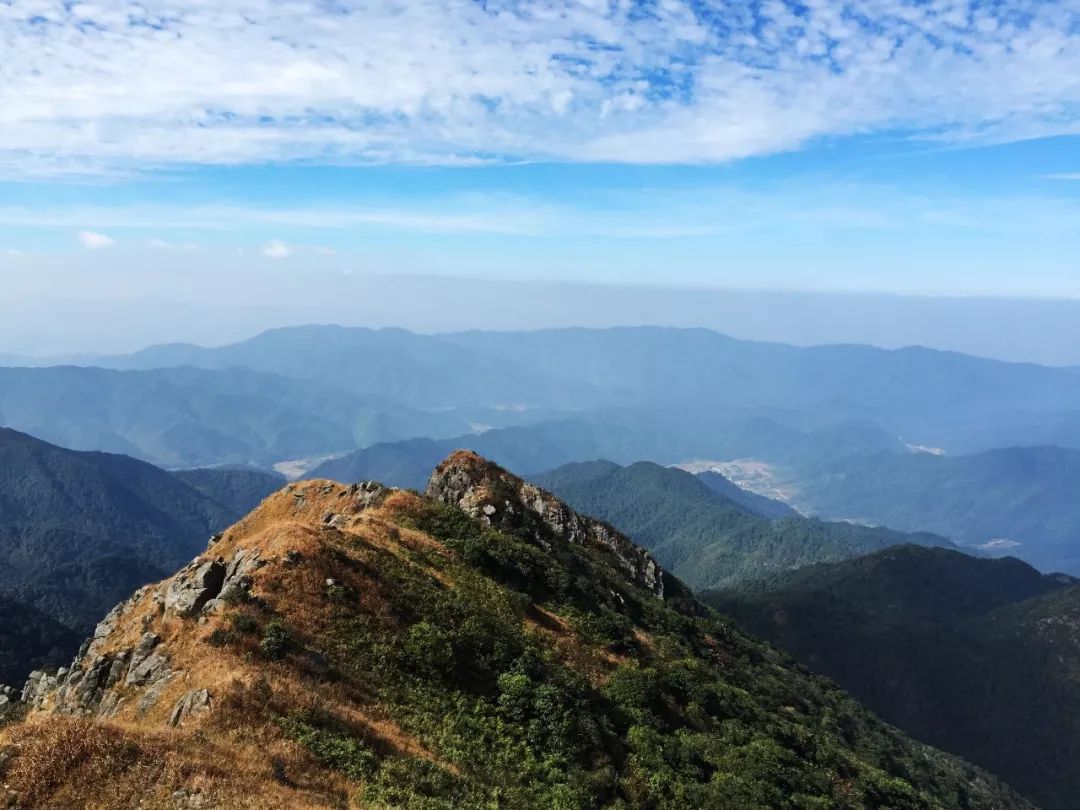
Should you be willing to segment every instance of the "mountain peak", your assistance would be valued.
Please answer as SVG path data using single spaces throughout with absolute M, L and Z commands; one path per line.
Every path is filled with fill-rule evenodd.
M 469 450 L 456 450 L 437 466 L 424 492 L 427 497 L 458 507 L 471 516 L 489 525 L 550 549 L 559 543 L 579 544 L 599 550 L 614 557 L 617 567 L 635 584 L 662 598 L 673 587 L 678 591 L 682 590 L 648 553 L 608 524 L 576 512 L 552 494 L 516 476 L 490 461 Z

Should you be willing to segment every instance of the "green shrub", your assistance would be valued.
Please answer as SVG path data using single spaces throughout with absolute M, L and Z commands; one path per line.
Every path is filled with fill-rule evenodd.
M 258 631 L 259 625 L 257 620 L 252 615 L 241 613 L 230 617 L 231 626 L 234 631 L 244 634 L 252 634 Z
M 363 740 L 348 731 L 342 724 L 331 717 L 316 717 L 309 715 L 279 718 L 278 723 L 287 735 L 310 751 L 315 758 L 330 767 L 343 772 L 352 779 L 361 780 L 373 774 L 378 766 L 376 756 Z
M 280 619 L 273 619 L 266 625 L 260 645 L 261 652 L 268 658 L 276 660 L 284 657 L 294 645 L 294 640 L 287 626 Z
M 421 621 L 410 628 L 405 640 L 405 652 L 412 669 L 417 672 L 445 677 L 452 673 L 455 661 L 454 650 L 449 637 L 442 629 L 426 621 Z

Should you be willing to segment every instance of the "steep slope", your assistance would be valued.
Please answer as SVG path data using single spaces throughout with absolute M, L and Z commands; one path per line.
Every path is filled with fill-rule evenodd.
M 1080 598 L 1080 587 L 1068 578 L 1044 575 L 1016 559 L 985 560 L 945 550 L 905 546 L 839 563 L 817 565 L 775 577 L 755 588 L 706 595 L 708 602 L 787 651 L 808 666 L 832 678 L 883 717 L 919 739 L 961 755 L 997 774 L 1044 808 L 1073 808 L 1080 791 Z
M 905 542 L 940 545 L 948 542 L 932 535 L 909 535 L 889 530 L 796 517 L 770 520 L 714 491 L 688 472 L 641 461 L 630 466 L 591 470 L 589 475 L 572 475 L 565 469 L 531 477 L 581 511 L 607 520 L 655 554 L 658 560 L 695 589 L 725 587 L 760 576 L 821 561 L 842 559 Z
M 439 466 L 424 497 L 374 484 L 345 486 L 324 481 L 297 483 L 269 499 L 170 581 L 140 591 L 109 615 L 68 672 L 34 676 L 27 684 L 30 718 L 0 730 L 1 776 L 17 803 L 59 808 L 93 795 L 98 806 L 283 808 L 364 807 L 665 808 L 1027 808 L 1008 787 L 965 763 L 908 740 L 835 689 L 707 611 L 643 552 L 605 524 L 577 515 L 552 497 L 471 454 L 457 453 Z
M 71 448 L 124 453 L 164 466 L 191 466 L 228 463 L 267 463 L 339 452 L 378 441 L 388 441 L 423 435 L 444 436 L 467 432 L 469 418 L 453 414 L 420 412 L 380 398 L 360 398 L 328 383 L 320 384 L 237 368 L 213 371 L 183 368 L 123 372 L 98 368 L 54 367 L 46 368 L 0 368 L 0 423 Z
M 1020 557 L 1044 570 L 1061 570 L 1080 574 L 1080 550 L 1075 542 L 1080 535 L 1080 450 L 1052 447 L 1016 447 L 963 456 L 937 456 L 925 454 L 881 455 L 847 459 L 809 472 L 800 479 L 800 500 L 822 517 L 860 519 L 900 529 L 934 531 L 964 544 L 983 545 Z
M 225 506 L 201 494 L 165 471 L 125 456 L 65 450 L 9 429 L 0 428 L 0 592 L 35 608 L 68 627 L 83 633 L 112 605 L 143 583 L 157 579 L 190 559 L 204 545 L 208 535 L 228 525 L 235 517 Z

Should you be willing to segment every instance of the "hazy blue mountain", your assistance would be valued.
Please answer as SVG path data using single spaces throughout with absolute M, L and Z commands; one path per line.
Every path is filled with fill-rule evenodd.
M 845 459 L 809 471 L 800 477 L 800 501 L 823 518 L 860 520 L 904 530 L 936 532 L 964 544 L 982 545 L 997 541 L 988 551 L 1016 555 L 1045 570 L 1080 571 L 1080 450 L 1052 447 L 1015 447 L 969 455 L 953 456 L 881 454 Z
M 1068 578 L 1044 575 L 1017 559 L 981 559 L 943 549 L 902 546 L 848 561 L 821 564 L 777 574 L 748 587 L 705 595 L 706 601 L 788 652 L 805 665 L 832 678 L 886 720 L 920 740 L 961 755 L 997 774 L 1045 809 L 1073 810 L 1080 788 L 1080 642 L 1080 586 Z
M 901 543 L 948 544 L 944 539 L 931 535 L 906 535 L 895 531 L 795 517 L 770 520 L 711 489 L 690 473 L 641 461 L 626 467 L 604 464 L 576 465 L 529 477 L 577 509 L 611 523 L 654 554 L 658 561 L 695 589 L 717 588 L 824 560 L 838 560 Z
M 54 367 L 46 368 L 0 368 L 0 423 L 67 447 L 123 453 L 168 466 L 192 466 L 230 462 L 270 463 L 287 459 L 329 454 L 375 442 L 419 435 L 451 435 L 468 430 L 467 420 L 454 414 L 418 412 L 383 400 L 365 400 L 338 389 L 249 370 L 210 371 L 188 368 L 120 372 L 95 368 Z
M 187 344 L 155 346 L 131 355 L 101 359 L 100 366 L 128 369 L 148 369 L 185 366 L 213 369 L 245 368 L 332 385 L 361 396 L 383 397 L 418 408 L 489 406 L 546 406 L 576 407 L 609 403 L 611 394 L 585 381 L 573 383 L 562 375 L 546 373 L 484 351 L 472 351 L 441 336 L 420 335 L 401 329 L 373 329 L 332 326 L 304 326 L 270 330 L 243 342 L 217 348 L 204 348 Z
M 807 348 L 741 341 L 704 329 L 627 328 L 603 330 L 574 329 L 503 333 L 472 332 L 443 336 L 470 350 L 482 351 L 573 380 L 591 380 L 602 386 L 627 392 L 626 397 L 640 404 L 680 401 L 715 402 L 754 408 L 772 407 L 804 412 L 825 409 L 833 419 L 868 419 L 913 442 L 957 449 L 995 446 L 1004 435 L 1023 433 L 1032 441 L 1057 431 L 1066 436 L 1075 426 L 1080 403 L 1080 377 L 1065 370 L 1028 364 L 1007 363 L 917 347 L 889 351 L 863 346 L 827 346 Z
M 243 367 L 342 388 L 360 396 L 381 396 L 417 408 L 499 407 L 583 410 L 619 408 L 661 412 L 674 408 L 726 409 L 746 417 L 763 416 L 805 431 L 841 422 L 876 424 L 887 434 L 915 444 L 941 446 L 953 452 L 985 449 L 1006 444 L 1062 443 L 1080 447 L 1080 376 L 1065 369 L 998 361 L 915 347 L 891 351 L 850 344 L 807 348 L 737 340 L 709 330 L 640 327 L 419 335 L 402 330 L 308 326 L 273 330 L 246 341 L 217 348 L 177 345 L 153 347 L 132 355 L 102 359 L 110 367 L 142 369 L 186 365 L 212 369 Z
M 605 410 L 581 414 L 571 419 L 502 428 L 440 440 L 418 439 L 376 444 L 330 460 L 310 471 L 305 477 L 350 481 L 371 479 L 408 488 L 421 488 L 434 463 L 454 449 L 470 448 L 522 474 L 538 473 L 569 463 L 605 458 L 624 465 L 642 459 L 669 465 L 696 458 L 722 459 L 755 456 L 789 464 L 842 457 L 868 446 L 870 428 L 858 422 L 849 433 L 846 425 L 805 432 L 766 418 L 749 419 L 695 409 L 673 409 L 669 411 Z M 877 430 L 871 446 L 894 448 L 904 446 Z

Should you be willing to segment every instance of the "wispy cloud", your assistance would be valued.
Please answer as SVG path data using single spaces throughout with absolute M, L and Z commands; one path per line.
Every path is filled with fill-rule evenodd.
M 78 235 L 78 242 L 85 248 L 91 250 L 97 250 L 106 249 L 114 246 L 117 242 L 112 238 L 102 233 L 91 231 L 81 231 Z
M 652 162 L 710 162 L 793 149 L 815 138 L 882 132 L 963 142 L 1003 141 L 1077 132 L 1080 127 L 1080 4 L 1075 0 L 1004 0 L 992 4 L 973 0 L 773 0 L 759 4 L 737 0 L 668 0 L 653 4 L 605 0 L 361 2 L 226 0 L 220 2 L 22 0 L 0 6 L 0 174 L 112 171 L 168 164 L 225 164 L 302 159 L 341 162 L 473 163 L 504 159 Z
M 1068 181 L 1080 181 L 1080 172 L 1075 173 L 1060 173 L 1044 175 L 1045 179 Z
M 274 240 L 264 246 L 262 250 L 263 255 L 271 259 L 279 260 L 288 258 L 292 253 L 290 246 L 283 242 L 278 240 Z
M 206 246 L 248 239 L 264 257 L 279 259 L 305 254 L 330 257 L 335 251 L 327 243 L 356 244 L 365 233 L 539 239 L 600 238 L 633 239 L 676 239 L 719 237 L 745 232 L 773 235 L 781 222 L 786 231 L 830 232 L 969 231 L 1072 234 L 1080 230 L 1080 201 L 1068 196 L 1037 195 L 1029 193 L 928 196 L 889 186 L 832 182 L 788 182 L 783 185 L 752 190 L 726 185 L 706 185 L 676 189 L 646 188 L 623 192 L 610 199 L 601 195 L 573 201 L 504 193 L 432 194 L 405 206 L 390 199 L 383 203 L 270 207 L 236 204 L 45 206 L 0 206 L 0 227 L 16 230 L 59 228 L 75 220 L 97 230 L 79 236 L 85 246 L 108 246 L 114 241 L 103 234 L 119 230 L 149 234 L 134 244 L 161 251 L 197 250 L 201 245 L 188 241 L 194 235 Z

